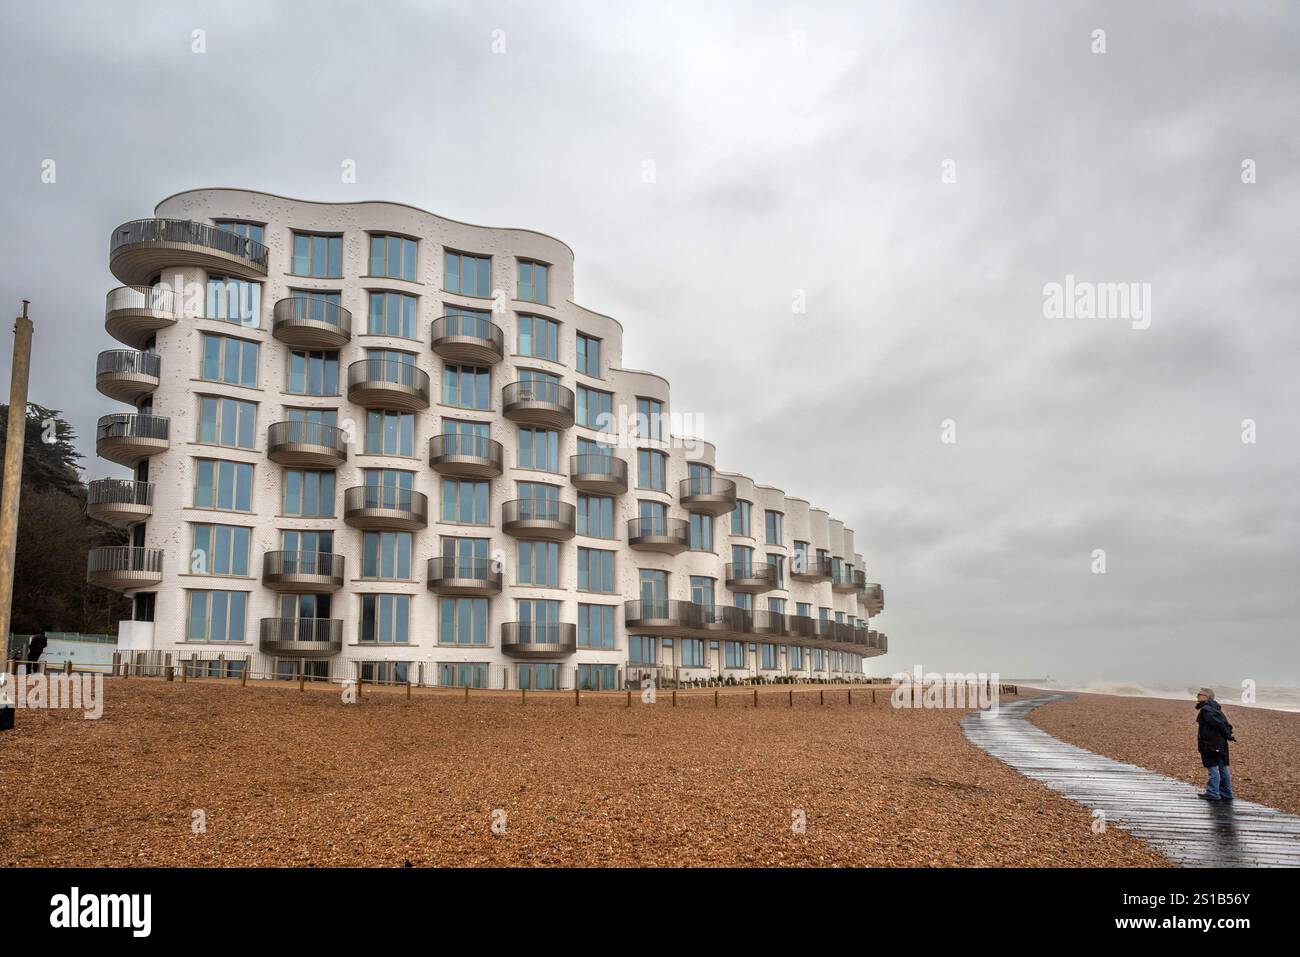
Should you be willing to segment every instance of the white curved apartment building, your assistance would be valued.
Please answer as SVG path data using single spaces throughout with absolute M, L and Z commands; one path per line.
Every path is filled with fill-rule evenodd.
M 133 471 L 133 478 L 94 480 L 88 497 L 91 515 L 128 527 L 131 545 L 92 551 L 89 580 L 133 595 L 134 615 L 120 626 L 120 646 L 252 668 L 251 673 L 365 679 L 516 688 L 622 687 L 652 671 L 661 683 L 723 677 L 852 678 L 888 644 L 868 623 L 884 607 L 881 586 L 867 582 L 852 530 L 808 502 L 716 467 L 711 443 L 674 438 L 668 381 L 655 374 L 623 368 L 621 324 L 573 302 L 573 252 L 540 232 L 472 226 L 393 202 L 317 203 L 240 190 L 203 188 L 164 199 L 152 218 L 122 225 L 112 235 L 106 329 L 122 346 L 98 357 L 97 388 L 125 405 L 99 421 L 97 453 Z

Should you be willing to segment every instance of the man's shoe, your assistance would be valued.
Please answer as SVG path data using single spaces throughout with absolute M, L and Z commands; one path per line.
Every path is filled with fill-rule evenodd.
M 1201 792 L 1203 793 L 1198 793 L 1198 797 L 1202 799 L 1207 801 L 1216 802 L 1221 800 L 1219 797 L 1211 795 L 1207 793 Z
M 1231 802 L 1235 799 L 1230 796 L 1225 797 L 1220 797 L 1219 801 L 1226 802 Z

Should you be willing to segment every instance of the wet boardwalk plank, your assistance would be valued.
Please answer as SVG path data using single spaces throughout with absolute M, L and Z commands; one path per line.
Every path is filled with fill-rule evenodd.
M 996 717 L 967 716 L 960 722 L 967 739 L 1016 770 L 1091 809 L 1103 811 L 1106 824 L 1124 828 L 1181 866 L 1300 867 L 1300 817 L 1240 799 L 1230 803 L 1201 801 L 1196 787 L 1137 766 L 1121 763 L 1059 740 L 1029 722 L 1025 716 L 1035 707 L 1070 696 L 1051 695 L 1004 704 Z

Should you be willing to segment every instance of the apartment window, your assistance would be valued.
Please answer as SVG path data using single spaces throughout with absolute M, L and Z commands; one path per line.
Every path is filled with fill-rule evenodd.
M 544 429 L 520 427 L 518 431 L 518 468 L 535 469 L 553 472 L 559 472 L 558 432 Z
M 652 636 L 628 636 L 628 663 L 632 665 L 647 666 L 656 666 L 658 661 L 658 643 L 656 638 Z
M 519 373 L 519 381 L 523 387 L 524 397 L 540 401 L 558 402 L 560 383 L 559 377 L 551 373 L 528 369 L 521 369 Z
M 303 531 L 293 530 L 284 530 L 281 534 L 281 546 L 282 550 L 290 553 L 308 555 L 327 554 L 333 552 L 332 543 L 333 539 L 332 532 L 328 531 L 307 530 Z
M 732 545 L 732 561 L 736 571 L 747 575 L 752 569 L 752 563 L 753 549 L 747 546 L 737 545 Z
M 444 662 L 438 664 L 438 685 L 445 687 L 460 687 L 483 688 L 487 687 L 488 681 L 488 667 L 486 663 L 467 662 L 449 663 Z
M 257 404 L 238 400 L 203 395 L 199 399 L 199 411 L 196 441 L 203 444 L 249 449 L 254 448 L 254 436 Z
M 410 595 L 367 594 L 361 596 L 360 642 L 407 644 L 409 640 Z
M 206 380 L 253 388 L 258 384 L 258 343 L 232 337 L 204 333 L 202 337 L 202 351 L 200 377 Z
M 520 355 L 555 361 L 559 360 L 559 326 L 556 322 L 542 317 L 527 315 L 518 315 L 518 351 Z
M 250 528 L 243 526 L 204 524 L 194 524 L 193 531 L 190 572 L 197 575 L 248 576 Z
M 774 614 L 784 615 L 786 607 L 786 599 L 775 597 L 768 597 L 768 610 Z
M 190 590 L 188 594 L 189 606 L 186 635 L 186 641 L 244 642 L 248 593 L 240 591 Z
M 559 690 L 560 686 L 559 671 L 560 667 L 559 663 L 519 663 L 517 667 L 517 680 L 519 689 L 532 690 Z
M 288 407 L 285 411 L 287 421 L 302 423 L 316 430 L 337 427 L 337 409 L 321 409 L 294 407 Z
M 783 545 L 782 531 L 783 515 L 780 511 L 766 510 L 765 515 L 765 543 L 771 545 Z
M 751 502 L 743 500 L 737 500 L 736 504 L 731 513 L 731 534 L 737 536 L 750 537 Z
M 726 668 L 744 668 L 748 666 L 745 646 L 743 642 L 725 641 L 724 646 L 724 662 Z
M 409 412 L 367 409 L 365 445 L 366 454 L 412 457 L 414 453 L 414 433 L 415 415 Z
M 776 645 L 764 643 L 760 645 L 761 661 L 761 668 L 767 670 L 775 669 L 779 667 L 777 649 Z
M 809 555 L 809 543 L 796 540 L 793 544 L 792 573 L 802 573 L 810 570 Z
M 418 297 L 411 295 L 394 292 L 371 291 L 368 296 L 368 319 L 367 332 L 372 335 L 384 335 L 412 339 L 416 338 L 416 320 Z
M 793 671 L 800 670 L 804 668 L 803 654 L 804 650 L 801 646 L 791 646 L 789 649 L 789 669 Z
M 339 392 L 339 360 L 337 351 L 317 351 L 291 350 L 287 391 L 294 394 L 325 396 L 337 396 Z
M 284 496 L 283 509 L 285 515 L 295 517 L 333 517 L 336 475 L 334 471 L 285 469 L 283 473 Z
M 735 607 L 747 613 L 752 614 L 754 610 L 754 595 L 746 593 L 739 593 L 734 596 L 734 603 Z
M 638 488 L 666 491 L 666 454 L 656 450 L 640 449 L 638 453 Z
M 516 601 L 519 628 L 518 639 L 521 644 L 540 643 L 551 643 L 557 641 L 561 604 L 558 600 L 536 599 Z
M 552 588 L 559 587 L 559 545 L 555 542 L 524 540 L 518 544 L 518 584 Z
M 607 392 L 579 386 L 576 391 L 576 420 L 579 425 L 605 432 L 612 433 L 616 431 L 616 424 L 613 412 L 613 395 Z
M 446 335 L 474 337 L 488 340 L 492 339 L 492 331 L 491 314 L 486 311 L 469 309 L 444 303 L 443 316 L 446 321 Z
M 774 587 L 780 589 L 785 589 L 785 577 L 784 556 L 769 553 L 767 556 L 767 564 L 773 567 Z
M 209 276 L 207 286 L 206 318 L 235 323 L 252 328 L 260 327 L 261 305 L 261 284 L 233 277 Z
M 196 459 L 196 482 L 194 492 L 194 507 L 246 512 L 251 511 L 253 468 L 252 464 L 208 459 Z
M 579 687 L 583 690 L 615 690 L 616 676 L 617 670 L 615 665 L 595 664 L 579 664 L 578 669 L 578 679 Z
M 439 644 L 486 646 L 488 642 L 488 615 L 489 603 L 486 598 L 461 597 L 457 598 L 444 597 L 439 599 Z
M 518 261 L 518 298 L 523 301 L 548 304 L 548 279 L 549 267 L 543 263 L 522 260 Z
M 361 577 L 367 579 L 392 580 L 410 580 L 413 536 L 410 532 L 398 531 L 365 531 L 363 535 L 362 572 Z
M 715 604 L 715 579 L 704 576 L 690 576 L 691 601 L 695 604 L 706 608 L 711 607 Z
M 706 514 L 692 513 L 689 520 L 690 532 L 690 550 L 714 552 L 714 517 Z
M 577 534 L 591 537 L 614 538 L 613 519 L 614 498 L 579 493 L 576 512 L 576 528 Z
M 290 296 L 293 301 L 293 318 L 305 319 L 337 325 L 342 325 L 341 304 L 341 293 L 336 291 L 289 289 Z
M 491 402 L 489 393 L 490 375 L 489 369 L 464 366 L 446 365 L 444 369 L 443 384 L 443 400 L 444 404 L 470 409 L 491 409 Z
M 239 221 L 224 221 L 216 223 L 217 228 L 223 231 L 230 232 L 241 238 L 248 239 L 258 243 L 264 244 L 265 239 L 264 224 Z
M 616 590 L 614 574 L 614 563 L 615 553 L 611 551 L 579 547 L 577 565 L 578 589 L 582 591 L 612 593 Z
M 812 617 L 812 611 L 810 603 L 802 602 L 796 603 L 796 614 L 803 617 Z
M 615 646 L 615 606 L 584 604 L 579 603 L 578 608 L 578 647 L 602 650 L 612 650 Z
M 680 666 L 685 667 L 704 667 L 706 663 L 704 641 L 699 639 L 680 639 Z
M 551 503 L 558 503 L 560 487 L 546 483 L 532 482 L 517 482 L 518 497 L 522 500 L 530 500 L 536 503 L 545 503 L 539 505 L 539 514 L 545 513 Z
M 664 503 L 648 501 L 638 501 L 638 516 L 641 526 L 641 534 L 667 535 L 667 507 Z
M 370 276 L 379 276 L 416 281 L 417 240 L 394 235 L 370 234 L 369 272 Z
M 639 569 L 639 596 L 642 603 L 646 605 L 663 605 L 668 598 L 667 572 L 659 569 Z
M 490 540 L 486 538 L 475 538 L 451 536 L 443 536 L 441 540 L 442 556 L 445 562 L 450 563 L 455 569 L 458 577 L 473 578 L 480 577 L 490 570 L 489 563 L 489 552 Z
M 580 333 L 576 335 L 577 372 L 594 377 L 601 377 L 601 340 Z
M 447 252 L 445 256 L 444 273 L 444 289 L 449 292 L 486 298 L 490 296 L 490 258 L 459 253 Z
M 294 232 L 293 237 L 293 275 L 325 278 L 342 278 L 342 236 Z
M 363 482 L 366 489 L 366 502 L 373 507 L 409 509 L 414 507 L 412 493 L 414 482 L 414 473 L 392 469 L 366 469 L 362 471 Z
M 642 438 L 657 440 L 662 440 L 663 403 L 657 400 L 637 398 L 637 435 Z
M 444 479 L 442 485 L 442 521 L 463 524 L 488 524 L 489 483 L 485 481 L 471 481 L 451 479 Z

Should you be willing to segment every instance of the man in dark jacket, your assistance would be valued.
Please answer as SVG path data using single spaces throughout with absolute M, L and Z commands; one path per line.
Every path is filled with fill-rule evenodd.
M 1232 727 L 1214 696 L 1214 690 L 1202 687 L 1197 695 L 1197 746 L 1208 775 L 1205 791 L 1198 796 L 1204 800 L 1229 802 L 1233 800 L 1229 762 L 1229 741 L 1234 741 Z
M 26 655 L 29 671 L 34 673 L 39 670 L 38 662 L 47 644 L 45 630 L 43 629 L 30 638 L 27 648 Z

